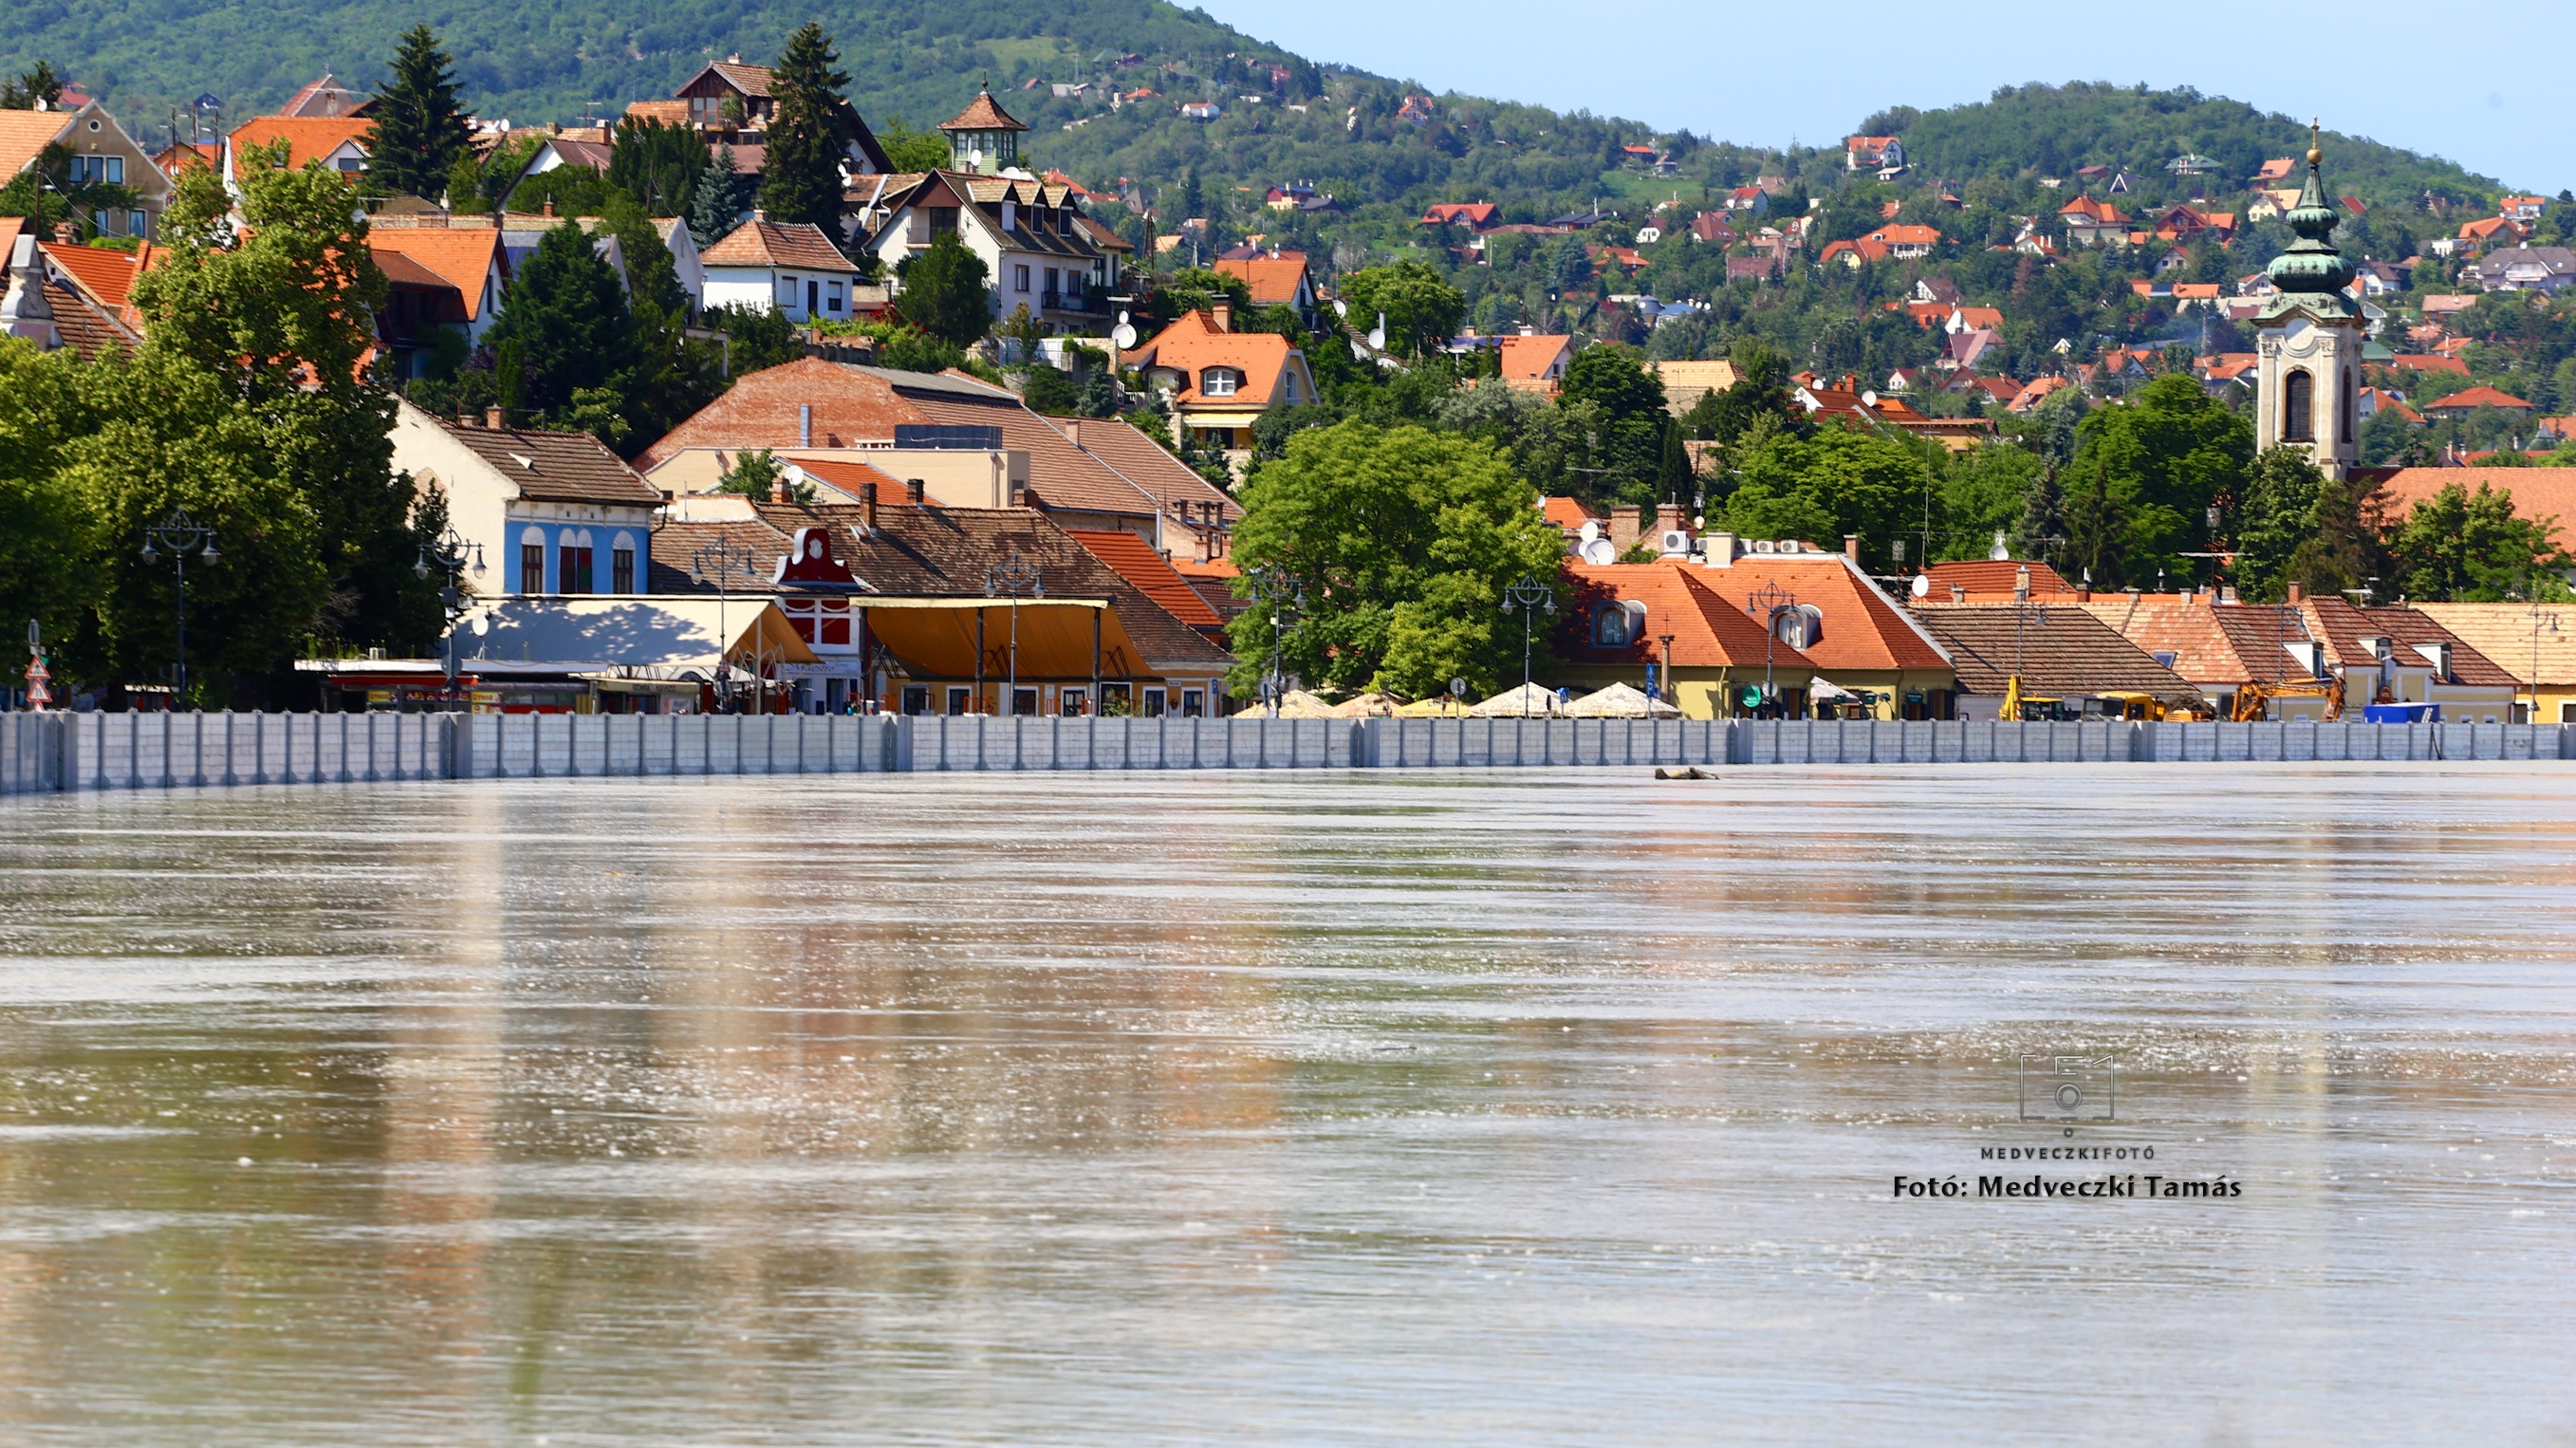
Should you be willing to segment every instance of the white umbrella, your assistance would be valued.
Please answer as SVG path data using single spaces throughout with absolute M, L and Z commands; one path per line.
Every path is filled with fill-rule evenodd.
M 1617 717 L 1626 718 L 1676 716 L 1681 711 L 1661 699 L 1652 698 L 1625 683 L 1616 683 L 1574 701 L 1565 707 L 1564 712 L 1569 717 Z
M 1820 676 L 1815 676 L 1810 683 L 1810 698 L 1816 700 L 1825 700 L 1849 697 L 1855 697 L 1848 691 L 1843 689 Z
M 1469 709 L 1469 715 L 1480 717 L 1548 717 L 1564 714 L 1566 705 L 1553 692 L 1531 682 L 1487 699 Z

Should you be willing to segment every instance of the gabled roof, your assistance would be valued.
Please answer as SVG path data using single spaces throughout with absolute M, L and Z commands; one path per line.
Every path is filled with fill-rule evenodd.
M 737 59 L 708 63 L 682 83 L 681 91 L 709 73 L 745 97 L 766 99 L 771 97 L 774 72 L 770 67 L 744 63 Z
M 125 317 L 101 307 L 80 292 L 53 280 L 44 285 L 44 300 L 52 315 L 54 328 L 64 346 L 86 361 L 93 361 L 106 351 L 131 349 L 139 343 L 139 334 Z
M 2488 385 L 2479 384 L 2421 404 L 2424 411 L 2454 410 L 2488 406 L 2510 409 L 2530 409 L 2533 404 Z
M 2397 469 L 2374 492 L 2392 522 L 2402 521 L 2416 504 L 2434 497 L 2454 483 L 2473 496 L 2483 487 L 2511 498 L 2516 516 L 2529 520 L 2556 519 L 2555 540 L 2563 547 L 2576 538 L 2576 469 L 2511 467 L 2483 468 L 2410 467 Z
M 1568 496 L 1542 496 L 1538 502 L 1542 515 L 1549 523 L 1568 533 L 1577 533 L 1585 522 L 1602 522 L 1602 518 L 1590 510 L 1578 499 Z
M 288 144 L 288 169 L 296 169 L 333 154 L 344 146 L 354 144 L 362 155 L 367 151 L 374 122 L 363 117 L 297 118 L 266 116 L 252 118 L 229 134 L 233 157 L 251 145 L 267 145 L 283 138 Z
M 1937 563 L 1922 571 L 1930 581 L 1927 601 L 1949 603 L 1953 584 L 1964 590 L 1968 602 L 1984 602 L 2012 598 L 2021 569 L 2029 569 L 2031 598 L 2044 600 L 2061 596 L 2071 601 L 2075 588 L 2045 561 L 1975 559 Z
M 2371 666 L 2375 657 L 2360 642 L 2369 637 L 2388 637 L 2397 648 L 2400 664 L 2414 667 L 2423 656 L 2406 657 L 2415 644 L 2451 644 L 2451 678 L 2460 684 L 2475 686 L 2511 686 L 2519 682 L 2515 675 L 2452 633 L 2431 616 L 2409 606 L 2359 607 L 2339 597 L 2308 598 L 2302 605 L 2314 632 L 2327 644 L 2335 661 L 2348 669 Z
M 2070 606 L 2029 610 L 2006 603 L 1957 603 L 1928 599 L 1914 606 L 1915 615 L 1946 649 L 1962 690 L 1976 694 L 2001 695 L 2017 672 L 2027 693 L 2064 696 L 2136 691 L 2167 700 L 2198 699 L 2201 691 L 2087 610 Z
M 1938 245 L 1944 237 L 1935 227 L 1913 224 L 1899 224 L 1883 227 L 1869 234 L 1873 238 L 1889 246 L 1908 245 Z
M 757 218 L 735 229 L 699 255 L 702 266 L 790 267 L 801 270 L 841 272 L 855 274 L 859 271 L 816 225 L 809 223 L 782 223 Z
M 2422 603 L 2412 608 L 2516 678 L 2525 688 L 2530 687 L 2535 669 L 2542 685 L 2564 687 L 2576 681 L 2576 627 L 2552 631 L 2544 620 L 2536 632 L 2531 605 L 2518 602 L 2488 603 Z
M 1029 128 L 1008 115 L 993 99 L 989 90 L 980 90 L 977 96 L 958 116 L 936 128 L 944 132 L 983 131 L 1000 130 L 1024 132 Z
M 1120 419 L 1043 419 L 1046 426 L 1131 484 L 1153 497 L 1168 512 L 1178 511 L 1191 519 L 1204 519 L 1211 514 L 1228 524 L 1243 517 L 1237 501 L 1176 459 L 1168 449 L 1140 429 Z
M 1135 533 L 1122 530 L 1068 530 L 1069 536 L 1181 622 L 1203 630 L 1221 628 L 1225 622 L 1153 546 Z
M 1821 668 L 1855 670 L 1946 667 L 1948 663 L 1940 648 L 1912 617 L 1877 589 L 1839 552 L 1751 555 L 1737 556 L 1729 567 L 1703 569 L 1698 576 L 1740 609 L 1754 592 L 1770 582 L 1823 612 L 1823 636 L 1803 652 Z
M 1311 296 L 1306 262 L 1303 254 L 1286 254 L 1277 257 L 1263 256 L 1240 260 L 1221 259 L 1214 265 L 1218 274 L 1240 278 L 1247 283 L 1252 302 L 1258 306 L 1294 306 L 1302 289 Z
M 398 405 L 466 447 L 516 487 L 521 496 L 530 500 L 652 507 L 662 504 L 662 494 L 590 434 L 469 427 L 418 409 L 406 402 Z
M 58 140 L 70 129 L 74 118 L 71 112 L 0 110 L 0 180 L 15 176 L 35 160 L 44 147 Z
M 2060 215 L 2071 220 L 2097 225 L 2125 224 L 2129 219 L 2124 213 L 2107 202 L 2079 195 L 2060 208 Z
M 1572 336 L 1558 334 L 1504 336 L 1498 348 L 1500 375 L 1507 382 L 1534 383 L 1544 381 L 1546 372 L 1562 356 L 1571 356 Z
M 280 116 L 291 118 L 331 118 L 368 115 L 374 104 L 374 97 L 339 83 L 335 75 L 326 71 L 323 75 L 299 88 L 275 113 Z
M 486 281 L 501 257 L 502 233 L 494 227 L 428 227 L 370 228 L 368 243 L 381 262 L 397 255 L 439 277 L 458 292 L 468 321 L 478 320 L 485 299 Z
M 1797 688 L 1820 666 L 1811 656 L 1767 635 L 1767 627 L 1720 593 L 1710 571 L 1680 560 L 1596 565 L 1569 559 L 1563 569 L 1575 592 L 1559 632 L 1558 655 L 1569 663 L 1634 667 L 1665 661 L 1660 637 L 1671 633 L 1670 662 L 1681 668 L 1762 668 L 1768 642 L 1771 667 Z M 1629 645 L 1608 647 L 1593 643 L 1592 617 L 1601 606 L 1618 600 L 1645 604 L 1644 624 Z
M 39 242 L 43 255 L 72 277 L 81 290 L 112 311 L 121 311 L 129 305 L 130 286 L 142 270 L 143 256 L 111 248 Z
M 1420 220 L 1420 224 L 1429 225 L 1467 224 L 1473 229 L 1485 229 L 1500 220 L 1500 208 L 1496 203 L 1480 202 L 1476 203 L 1438 203 L 1429 205 Z
M 1299 356 L 1286 337 L 1276 334 L 1220 331 L 1208 313 L 1194 310 L 1181 316 L 1131 355 L 1135 365 L 1150 370 L 1167 369 L 1180 375 L 1182 385 L 1175 392 L 1175 400 L 1184 405 L 1204 403 L 1221 407 L 1264 408 L 1280 398 L 1284 380 Z M 1231 396 L 1208 397 L 1199 390 L 1206 369 L 1224 367 L 1242 375 Z M 1310 386 L 1299 400 L 1313 402 Z

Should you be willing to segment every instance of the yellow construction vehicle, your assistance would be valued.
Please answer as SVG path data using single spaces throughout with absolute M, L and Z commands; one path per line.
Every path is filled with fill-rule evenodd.
M 2325 702 L 2323 718 L 2328 721 L 2338 720 L 2342 712 L 2344 700 L 2344 684 L 2338 677 L 2321 680 L 2303 680 L 2271 683 L 2249 682 L 2235 691 L 2231 722 L 2255 722 L 2268 718 L 2270 702 L 2275 699 L 2322 698 Z

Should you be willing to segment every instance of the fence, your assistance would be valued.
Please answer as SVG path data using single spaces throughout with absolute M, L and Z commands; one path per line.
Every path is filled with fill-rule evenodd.
M 2065 722 L 2061 723 L 1705 720 L 1147 718 L 365 714 L 62 714 L 0 713 L 0 794 L 208 786 L 457 779 L 926 772 L 1268 769 L 1437 769 L 1689 765 L 2520 760 L 2576 758 L 2576 725 Z

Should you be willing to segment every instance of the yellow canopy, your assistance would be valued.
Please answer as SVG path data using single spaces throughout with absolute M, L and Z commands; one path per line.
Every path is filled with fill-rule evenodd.
M 977 599 L 853 597 L 853 609 L 864 609 L 872 636 L 899 659 L 914 679 L 998 679 L 1012 674 L 1013 608 L 1008 600 Z M 1146 665 L 1108 600 L 1047 598 L 1021 601 L 1017 606 L 1017 677 L 1023 681 L 1147 677 Z M 977 623 L 982 620 L 983 667 L 976 667 Z M 1094 622 L 1098 624 L 1098 655 L 1094 657 Z

